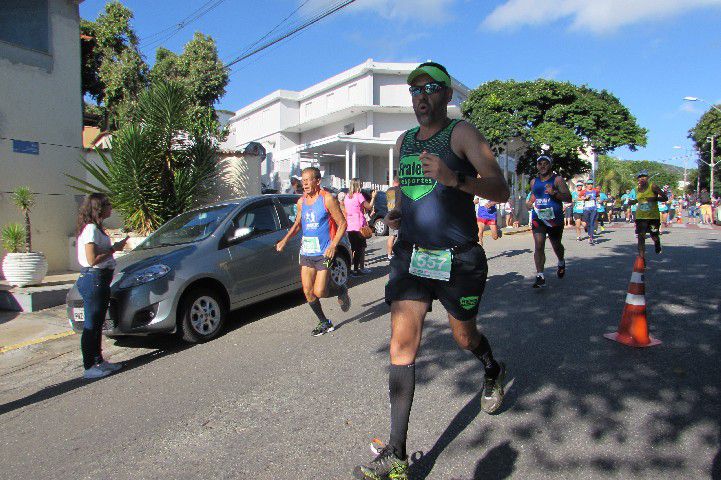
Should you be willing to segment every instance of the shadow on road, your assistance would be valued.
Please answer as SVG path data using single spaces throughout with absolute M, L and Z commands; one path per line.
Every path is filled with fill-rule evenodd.
M 481 451 L 473 478 L 507 478 L 513 471 L 518 452 L 514 445 L 522 444 L 530 454 L 540 477 L 550 478 L 575 471 L 615 476 L 628 471 L 640 476 L 659 474 L 684 476 L 701 464 L 710 468 L 703 474 L 721 478 L 721 457 L 719 431 L 721 427 L 721 319 L 721 289 L 717 283 L 708 285 L 709 279 L 721 270 L 721 243 L 708 241 L 691 246 L 664 246 L 663 256 L 650 255 L 645 277 L 648 317 L 653 335 L 665 343 L 649 349 L 630 348 L 605 339 L 602 334 L 615 331 L 620 320 L 635 255 L 635 244 L 617 246 L 591 258 L 570 258 L 565 279 L 547 276 L 548 288 L 533 292 L 529 281 L 516 273 L 492 276 L 488 281 L 478 320 L 479 327 L 489 338 L 496 357 L 506 362 L 514 385 L 507 395 L 505 408 L 520 420 L 511 425 L 509 440 L 499 445 L 490 436 L 491 417 L 479 412 L 479 395 L 483 374 L 480 364 L 456 346 L 446 322 L 427 322 L 416 371 L 418 386 L 432 382 L 433 372 L 463 364 L 467 366 L 455 383 L 456 395 L 474 395 L 448 426 L 432 448 L 411 465 L 414 479 L 434 478 L 431 472 L 438 456 L 466 427 L 479 431 L 477 443 L 467 447 L 473 451 Z M 693 451 L 713 453 L 706 458 L 688 456 Z

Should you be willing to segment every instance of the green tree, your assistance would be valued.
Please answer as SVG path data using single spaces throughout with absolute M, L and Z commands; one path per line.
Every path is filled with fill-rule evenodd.
M 535 81 L 522 82 L 497 80 L 486 83 L 471 91 L 467 99 L 461 106 L 463 115 L 483 133 L 498 154 L 504 151 L 506 143 L 513 139 L 520 139 L 528 146 L 518 161 L 517 173 L 534 173 L 536 157 L 543 151 L 542 146 L 548 145 L 555 160 L 554 168 L 567 178 L 589 170 L 590 165 L 579 157 L 579 151 L 589 148 L 601 156 L 623 145 L 633 150 L 646 144 L 646 129 L 640 127 L 627 108 L 612 94 L 604 90 L 598 91 L 586 86 L 577 86 L 566 82 L 540 79 Z
M 700 159 L 698 162 L 698 173 L 701 179 L 700 184 L 709 188 L 710 172 L 710 167 L 706 164 L 711 162 L 711 137 L 715 135 L 714 148 L 714 161 L 717 162 L 721 159 L 721 111 L 717 110 L 721 105 L 719 105 L 715 108 L 711 108 L 703 114 L 695 126 L 689 130 L 688 138 L 692 139 L 699 154 Z M 718 166 L 714 170 L 716 180 L 721 170 Z
M 116 128 L 122 120 L 130 115 L 139 94 L 147 85 L 147 66 L 138 47 L 138 38 L 130 23 L 133 17 L 132 12 L 118 1 L 112 1 L 106 4 L 104 12 L 95 21 L 81 20 L 82 83 L 83 95 L 91 98 L 101 107 L 106 119 L 106 128 Z
M 193 115 L 197 118 L 203 118 L 209 112 L 214 112 L 214 105 L 225 93 L 225 89 L 229 80 L 228 72 L 218 55 L 217 46 L 213 38 L 196 31 L 193 38 L 185 45 L 182 53 L 178 55 L 171 51 L 162 47 L 157 50 L 155 63 L 150 72 L 150 77 L 153 81 L 162 80 L 172 80 L 182 83 L 188 91 L 193 105 Z
M 176 82 L 163 82 L 154 84 L 140 95 L 135 118 L 113 134 L 111 158 L 98 149 L 102 164 L 98 166 L 85 160 L 80 160 L 81 165 L 102 186 L 100 190 L 107 194 L 129 228 L 142 233 L 149 233 L 171 218 L 206 201 L 225 165 L 217 160 L 217 147 L 220 134 L 209 114 L 200 121 L 193 117 L 193 104 L 190 95 L 184 86 Z M 68 175 L 75 183 L 72 187 L 85 193 L 99 190 L 96 186 L 80 178 Z
M 16 207 L 20 209 L 23 214 L 25 223 L 25 252 L 32 252 L 32 246 L 30 213 L 35 204 L 35 194 L 26 186 L 20 186 L 15 189 L 12 194 L 12 200 Z

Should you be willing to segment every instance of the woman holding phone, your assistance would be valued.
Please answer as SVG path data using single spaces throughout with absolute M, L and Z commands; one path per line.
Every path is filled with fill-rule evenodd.
M 84 373 L 83 378 L 92 379 L 104 377 L 122 368 L 122 364 L 114 364 L 104 360 L 101 352 L 102 330 L 110 299 L 110 287 L 115 266 L 114 253 L 123 249 L 129 237 L 113 244 L 103 227 L 103 221 L 112 214 L 112 208 L 108 197 L 101 193 L 92 193 L 85 198 L 80 208 L 77 221 L 77 254 L 81 269 L 81 274 L 76 283 L 77 288 L 83 300 L 84 308 L 84 322 L 81 340 L 81 349 L 83 357 Z

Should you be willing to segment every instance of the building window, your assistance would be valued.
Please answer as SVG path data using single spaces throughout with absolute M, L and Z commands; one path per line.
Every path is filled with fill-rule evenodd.
M 49 28 L 48 0 L 3 0 L 3 4 L 0 8 L 0 40 L 11 44 L 49 54 L 49 39 L 50 35 Z

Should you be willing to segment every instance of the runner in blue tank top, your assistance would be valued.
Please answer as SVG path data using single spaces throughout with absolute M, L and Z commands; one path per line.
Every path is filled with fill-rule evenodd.
M 336 248 L 346 231 L 346 222 L 337 200 L 329 193 L 320 188 L 321 171 L 313 166 L 303 170 L 302 174 L 303 196 L 298 200 L 296 220 L 286 235 L 276 246 L 278 253 L 284 249 L 289 239 L 298 233 L 302 232 L 302 240 L 299 261 L 301 268 L 301 279 L 306 300 L 318 319 L 318 323 L 311 333 L 315 337 L 335 330 L 333 324 L 325 315 L 321 307 L 320 299 L 328 295 L 329 266 L 335 256 Z M 343 286 L 337 298 L 344 312 L 350 308 L 350 299 L 348 295 L 347 287 Z
M 564 223 L 562 202 L 569 202 L 573 199 L 563 178 L 552 171 L 552 158 L 546 155 L 541 155 L 536 162 L 539 175 L 531 181 L 531 194 L 527 204 L 532 211 L 532 229 L 534 241 L 534 259 L 537 272 L 533 288 L 540 288 L 545 286 L 544 270 L 545 266 L 545 243 L 547 235 L 558 260 L 557 276 L 562 279 L 565 274 L 564 248 L 562 242 Z

